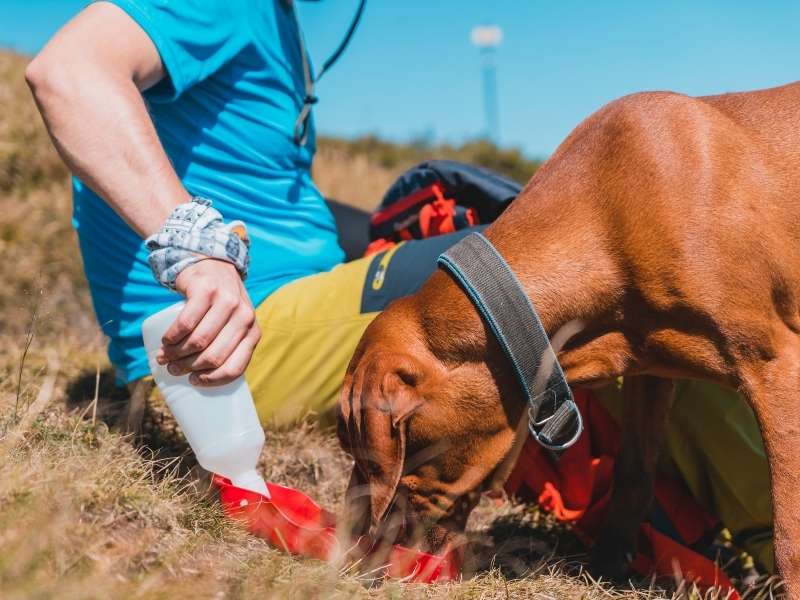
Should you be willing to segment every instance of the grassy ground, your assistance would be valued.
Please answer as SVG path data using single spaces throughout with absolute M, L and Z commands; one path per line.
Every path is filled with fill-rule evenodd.
M 93 319 L 74 234 L 69 225 L 70 202 L 67 174 L 50 146 L 22 80 L 25 58 L 0 52 L 0 204 L 0 391 L 0 589 L 4 598 L 107 598 L 111 597 L 286 598 L 647 598 L 698 595 L 677 582 L 667 594 L 645 583 L 637 589 L 617 590 L 593 582 L 580 572 L 580 547 L 533 507 L 483 503 L 470 525 L 475 545 L 470 574 L 462 582 L 443 585 L 372 584 L 346 568 L 288 557 L 226 522 L 208 488 L 208 477 L 195 466 L 182 436 L 157 398 L 148 407 L 144 431 L 138 439 L 121 436 L 114 428 L 124 399 L 112 387 L 100 333 Z M 332 509 L 339 503 L 350 465 L 331 433 L 305 425 L 290 431 L 270 431 L 262 463 L 268 479 L 299 487 Z M 351 144 L 331 140 L 323 143 L 314 173 L 325 193 L 371 207 L 398 172 L 419 156 L 409 150 L 377 163 L 370 153 L 354 151 Z M 512 154 L 491 160 L 510 163 L 509 170 L 531 168 Z

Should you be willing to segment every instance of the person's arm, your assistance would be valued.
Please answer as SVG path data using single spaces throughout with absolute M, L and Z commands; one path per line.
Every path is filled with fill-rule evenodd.
M 160 143 L 140 93 L 165 77 L 163 63 L 151 39 L 125 12 L 110 3 L 93 3 L 58 32 L 26 69 L 26 78 L 57 150 L 72 172 L 106 201 L 138 234 L 145 238 L 159 230 L 174 207 L 191 199 L 191 195 L 184 189 Z M 175 373 L 193 372 L 192 383 L 208 385 L 227 383 L 242 374 L 260 337 L 251 303 L 235 267 L 221 260 L 203 260 L 182 271 L 175 284 L 187 298 L 187 306 L 164 337 L 164 345 L 159 357 Z

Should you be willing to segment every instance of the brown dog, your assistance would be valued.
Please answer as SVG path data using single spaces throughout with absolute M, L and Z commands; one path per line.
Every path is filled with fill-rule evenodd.
M 770 462 L 774 502 L 776 559 L 792 596 L 800 597 L 800 410 L 796 399 L 800 382 L 800 83 L 763 91 L 698 98 L 669 93 L 640 93 L 611 103 L 579 125 L 538 172 L 513 205 L 485 232 L 521 280 L 551 339 L 566 323 L 580 322 L 583 328 L 559 351 L 559 359 L 572 386 L 596 385 L 625 375 L 631 407 L 617 474 L 619 483 L 608 529 L 618 534 L 602 548 L 618 558 L 633 544 L 629 505 L 639 520 L 650 502 L 646 484 L 653 452 L 629 452 L 657 435 L 669 407 L 671 378 L 704 378 L 743 392 L 758 416 Z M 366 483 L 372 532 L 398 527 L 410 537 L 422 535 L 433 549 L 462 529 L 480 491 L 503 481 L 523 430 L 526 406 L 507 359 L 463 291 L 446 273 L 437 271 L 415 295 L 396 301 L 369 326 L 350 364 L 340 402 L 339 438 L 356 459 L 352 484 Z

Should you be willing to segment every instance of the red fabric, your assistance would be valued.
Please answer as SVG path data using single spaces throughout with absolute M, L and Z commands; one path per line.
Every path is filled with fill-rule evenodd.
M 478 214 L 475 208 L 470 207 L 466 211 L 466 218 L 469 226 L 474 226 L 479 224 L 479 219 Z
M 423 238 L 428 238 L 437 235 L 452 233 L 456 231 L 454 219 L 456 200 L 441 198 L 437 198 L 436 200 L 423 206 L 419 213 L 419 225 Z
M 371 217 L 369 222 L 373 225 L 379 225 L 393 218 L 407 210 L 430 199 L 442 191 L 439 182 L 423 188 L 422 188 L 410 195 L 376 212 Z
M 419 226 L 423 239 L 438 235 L 456 232 L 454 220 L 456 201 L 452 199 L 448 199 L 444 197 L 443 191 L 439 186 L 433 185 L 432 190 L 436 198 L 434 201 L 423 206 L 419 213 Z
M 380 224 L 394 218 L 413 207 L 422 204 L 415 221 L 419 227 L 419 236 L 423 239 L 439 235 L 452 233 L 457 230 L 455 218 L 458 204 L 456 200 L 445 197 L 443 188 L 440 184 L 434 183 L 373 214 L 371 221 L 372 225 Z M 388 249 L 394 246 L 395 242 L 389 238 L 381 238 L 370 243 L 365 252 L 364 256 L 370 256 Z M 479 222 L 477 213 L 474 208 L 468 208 L 465 212 L 465 219 L 469 227 L 475 225 Z M 418 237 L 411 231 L 410 226 L 396 231 L 395 235 L 401 240 L 406 241 Z
M 510 495 L 531 495 L 537 498 L 541 506 L 561 521 L 574 523 L 574 530 L 586 543 L 591 544 L 602 527 L 613 484 L 614 459 L 619 449 L 619 427 L 601 403 L 588 390 L 575 390 L 574 395 L 585 424 L 585 432 L 574 446 L 567 450 L 557 462 L 531 438 L 527 440 L 505 487 Z M 642 575 L 672 576 L 677 572 L 702 587 L 718 586 L 732 590 L 732 584 L 725 574 L 710 560 L 654 528 L 649 522 L 640 527 L 639 550 L 631 566 Z M 701 508 L 680 482 L 659 476 L 655 485 L 656 500 L 685 544 L 693 544 L 717 524 L 717 520 Z M 739 598 L 733 591 L 732 598 Z
M 383 238 L 379 238 L 379 239 L 372 241 L 368 246 L 363 256 L 371 256 L 378 253 L 388 250 L 397 245 L 396 242 Z
M 441 555 L 430 554 L 397 545 L 386 546 L 375 543 L 365 537 L 353 540 L 347 531 L 337 531 L 335 515 L 321 508 L 310 498 L 298 490 L 268 482 L 269 498 L 254 492 L 233 486 L 227 478 L 215 474 L 213 482 L 218 489 L 221 503 L 227 516 L 244 524 L 249 532 L 268 541 L 275 547 L 293 554 L 334 562 L 338 561 L 346 554 L 363 567 L 375 563 L 375 568 L 366 571 L 375 575 L 382 571 L 391 577 L 402 578 L 407 582 L 428 583 L 456 580 L 460 577 L 463 548 L 446 547 Z

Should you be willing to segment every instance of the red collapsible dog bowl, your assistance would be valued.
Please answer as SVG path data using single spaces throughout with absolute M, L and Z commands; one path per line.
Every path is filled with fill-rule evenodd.
M 372 542 L 364 537 L 354 541 L 337 532 L 335 516 L 322 508 L 300 491 L 272 483 L 267 483 L 271 498 L 232 485 L 229 479 L 214 475 L 213 483 L 218 488 L 220 500 L 227 515 L 243 524 L 251 534 L 266 539 L 272 545 L 292 554 L 328 561 L 336 560 L 346 556 L 357 556 L 368 565 L 370 556 L 375 556 L 379 551 Z M 381 565 L 369 572 L 379 571 L 390 577 L 401 578 L 410 582 L 429 583 L 454 580 L 460 576 L 461 553 L 458 549 L 448 551 L 441 555 L 433 555 L 394 544 L 383 559 Z

